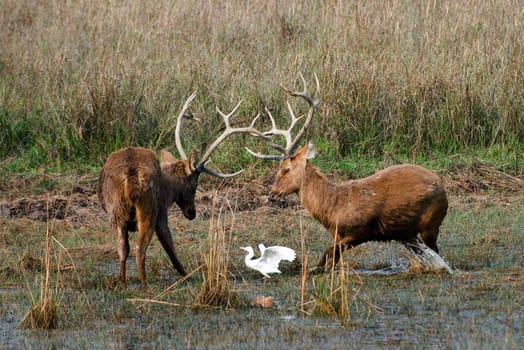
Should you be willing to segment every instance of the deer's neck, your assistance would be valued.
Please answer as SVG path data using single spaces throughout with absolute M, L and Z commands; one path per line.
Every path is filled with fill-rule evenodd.
M 325 175 L 317 168 L 311 164 L 307 163 L 303 182 L 297 194 L 299 199 L 302 204 L 311 214 L 311 215 L 326 227 L 329 227 L 329 215 L 332 209 L 332 205 L 330 205 L 336 195 L 336 188 L 334 184 L 328 181 Z
M 180 189 L 183 185 L 181 181 L 179 182 L 174 182 L 166 177 L 162 175 L 161 185 L 160 183 L 158 194 L 160 200 L 164 206 L 169 207 L 175 202 L 180 195 Z

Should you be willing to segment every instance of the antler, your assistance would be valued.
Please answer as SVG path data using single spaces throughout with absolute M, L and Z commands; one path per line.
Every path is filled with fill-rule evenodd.
M 211 154 L 218 146 L 221 143 L 229 136 L 236 133 L 245 133 L 261 137 L 268 139 L 269 137 L 255 128 L 254 125 L 260 116 L 259 114 L 252 120 L 251 124 L 247 127 L 235 128 L 231 127 L 230 120 L 231 117 L 236 111 L 242 102 L 241 99 L 229 114 L 224 114 L 217 106 L 216 108 L 217 112 L 222 116 L 225 125 L 225 129 L 221 135 L 213 142 L 202 157 L 199 163 L 195 166 L 195 170 L 201 172 L 205 172 L 211 175 L 219 177 L 230 177 L 235 176 L 241 173 L 243 169 L 231 174 L 222 174 L 205 166 L 209 163 L 209 158 Z
M 241 170 L 231 174 L 223 174 L 211 169 L 206 166 L 209 162 L 209 158 L 211 154 L 218 146 L 222 142 L 231 135 L 235 133 L 248 133 L 255 136 L 259 136 L 265 139 L 269 139 L 269 137 L 257 130 L 254 126 L 260 115 L 259 113 L 252 121 L 248 127 L 236 128 L 231 127 L 230 120 L 231 117 L 236 111 L 242 102 L 242 100 L 237 103 L 237 104 L 232 111 L 228 114 L 223 113 L 217 106 L 216 110 L 222 117 L 225 125 L 225 129 L 221 135 L 212 143 L 196 166 L 191 165 L 193 170 L 193 171 L 204 172 L 217 177 L 231 177 L 239 174 L 244 170 Z M 188 158 L 182 146 L 180 138 L 180 131 L 183 118 L 199 120 L 186 111 L 196 96 L 196 91 L 193 94 L 189 96 L 177 118 L 177 123 L 175 131 L 175 139 L 176 147 L 180 156 L 183 160 L 187 160 Z
M 180 138 L 180 130 L 182 122 L 182 118 L 199 120 L 197 118 L 193 117 L 193 115 L 189 113 L 186 113 L 195 97 L 196 97 L 196 90 L 188 98 L 185 102 L 182 109 L 179 114 L 177 118 L 177 122 L 175 130 L 175 142 L 177 150 L 182 160 L 187 160 L 188 158 L 182 146 Z
M 245 148 L 249 153 L 256 157 L 263 159 L 269 159 L 280 160 L 284 158 L 290 157 L 293 151 L 311 123 L 312 118 L 316 109 L 320 103 L 320 86 L 317 75 L 314 75 L 316 84 L 315 100 L 307 93 L 307 85 L 305 79 L 301 73 L 299 73 L 304 86 L 303 91 L 296 91 L 294 92 L 281 85 L 282 88 L 289 94 L 294 97 L 301 97 L 308 103 L 309 107 L 305 122 L 293 140 L 291 133 L 298 120 L 302 119 L 302 117 L 296 117 L 288 100 L 286 101 L 291 118 L 290 127 L 285 130 L 277 128 L 273 116 L 267 108 L 265 110 L 271 121 L 272 127 L 269 131 L 263 132 L 262 134 L 266 139 L 271 136 L 275 135 L 279 135 L 284 137 L 286 141 L 286 148 L 271 142 L 268 142 L 269 146 L 273 147 L 283 154 L 281 155 L 268 155 L 255 152 L 246 147 Z

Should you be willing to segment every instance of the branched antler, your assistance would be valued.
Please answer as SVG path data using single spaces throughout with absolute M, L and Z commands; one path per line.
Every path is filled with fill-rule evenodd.
M 254 127 L 254 126 L 260 115 L 259 113 L 252 121 L 248 127 L 232 128 L 230 122 L 230 118 L 236 111 L 242 102 L 242 100 L 240 100 L 231 112 L 227 114 L 223 113 L 217 106 L 216 110 L 222 117 L 225 125 L 225 129 L 221 135 L 213 142 L 202 157 L 199 163 L 195 167 L 196 171 L 205 172 L 211 175 L 219 177 L 231 177 L 239 174 L 244 170 L 241 170 L 231 174 L 223 174 L 215 171 L 205 166 L 209 163 L 209 158 L 211 154 L 218 146 L 222 142 L 231 135 L 237 133 L 245 133 L 265 138 L 269 138 Z
M 249 126 L 245 127 L 235 128 L 231 127 L 230 118 L 238 109 L 242 102 L 241 99 L 229 114 L 224 114 L 217 106 L 216 111 L 221 115 L 225 125 L 225 129 L 222 133 L 210 146 L 200 160 L 197 165 L 192 166 L 194 171 L 207 173 L 214 176 L 221 177 L 231 177 L 239 174 L 244 170 L 241 170 L 231 174 L 223 174 L 207 167 L 210 156 L 215 149 L 229 136 L 236 133 L 245 133 L 261 137 L 265 139 L 270 139 L 265 134 L 257 130 L 254 125 L 260 116 L 258 113 Z M 181 111 L 178 116 L 176 129 L 175 130 L 175 137 L 176 147 L 180 156 L 183 160 L 187 160 L 188 158 L 182 147 L 180 136 L 180 131 L 183 118 L 190 119 L 197 119 L 187 113 L 188 108 L 195 97 L 197 93 L 193 93 L 186 101 Z
M 192 102 L 196 96 L 196 90 L 188 98 L 185 102 L 182 109 L 179 114 L 177 118 L 177 122 L 175 130 L 175 142 L 177 150 L 180 156 L 183 160 L 187 160 L 188 158 L 182 146 L 180 138 L 180 130 L 183 118 L 189 119 L 193 118 L 192 114 L 187 113 L 187 109 L 188 110 Z
M 287 103 L 288 108 L 291 118 L 291 122 L 288 129 L 278 129 L 271 113 L 267 108 L 265 110 L 271 121 L 272 128 L 268 131 L 263 132 L 262 135 L 267 140 L 268 137 L 276 135 L 284 137 L 286 141 L 286 147 L 281 146 L 272 142 L 268 142 L 268 145 L 278 150 L 283 155 L 271 155 L 255 152 L 246 147 L 246 149 L 249 153 L 258 158 L 279 160 L 291 156 L 298 143 L 305 133 L 310 124 L 315 111 L 320 103 L 320 85 L 317 77 L 315 73 L 316 90 L 314 99 L 308 94 L 306 81 L 302 74 L 300 73 L 301 78 L 304 86 L 303 91 L 292 91 L 281 85 L 282 88 L 290 95 L 294 97 L 301 97 L 308 103 L 309 107 L 306 116 L 306 120 L 294 139 L 291 134 L 292 130 L 296 124 L 303 117 L 296 117 L 294 112 L 288 100 Z

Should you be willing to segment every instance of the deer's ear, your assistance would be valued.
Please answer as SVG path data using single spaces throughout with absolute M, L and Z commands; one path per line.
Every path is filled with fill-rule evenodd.
M 304 161 L 308 159 L 312 159 L 315 155 L 315 150 L 316 152 L 314 145 L 310 142 L 298 150 L 293 158 L 294 161 Z
M 177 160 L 170 152 L 165 149 L 162 149 L 161 152 L 161 162 L 164 163 L 173 163 L 177 161 Z
M 191 167 L 191 169 L 194 169 L 196 165 L 197 161 L 196 156 L 197 158 L 197 152 L 194 148 L 192 151 L 191 149 L 188 159 L 189 163 Z
M 195 150 L 191 150 L 188 158 L 185 162 L 184 160 L 185 166 L 185 171 L 187 176 L 188 176 L 193 173 L 196 169 L 195 167 L 197 162 L 196 158 L 197 154 L 197 151 Z
M 316 155 L 316 148 L 314 144 L 311 141 L 307 144 L 308 148 L 307 153 L 306 155 L 307 159 L 313 159 Z

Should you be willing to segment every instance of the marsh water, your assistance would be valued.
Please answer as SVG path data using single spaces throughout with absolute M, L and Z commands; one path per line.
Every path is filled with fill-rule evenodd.
M 177 284 L 178 277 L 155 239 L 148 251 L 148 289 L 143 289 L 138 282 L 134 258 L 128 260 L 129 285 L 126 289 L 114 284 L 119 268 L 113 240 L 93 194 L 88 193 L 69 200 L 65 219 L 42 220 L 43 215 L 30 218 L 24 215 L 1 218 L 0 247 L 2 258 L 0 265 L 0 349 L 66 349 L 73 348 L 106 349 L 276 349 L 280 348 L 299 349 L 382 348 L 519 349 L 524 347 L 523 329 L 524 281 L 522 268 L 524 245 L 524 205 L 521 194 L 502 197 L 484 196 L 454 197 L 439 240 L 443 257 L 455 273 L 400 272 L 384 275 L 361 273 L 401 267 L 406 260 L 397 243 L 367 243 L 352 249 L 344 254 L 348 303 L 348 314 L 318 312 L 321 291 L 336 282 L 338 273 L 309 274 L 302 290 L 301 264 L 307 262 L 311 266 L 330 242 L 330 236 L 300 208 L 269 208 L 261 206 L 255 209 L 217 214 L 207 208 L 199 208 L 199 213 L 208 213 L 191 222 L 182 220 L 175 210 L 170 215 L 177 253 L 190 271 L 199 269 L 208 250 L 208 233 L 220 225 L 226 232 L 228 263 L 228 288 L 242 302 L 231 307 L 203 307 L 195 305 L 203 278 L 197 271 L 190 281 Z M 57 241 L 52 261 L 59 262 L 52 275 L 59 303 L 56 330 L 22 329 L 17 326 L 30 308 L 32 298 L 39 299 L 42 287 L 44 239 L 48 231 Z M 259 243 L 288 245 L 297 251 L 297 264 L 286 263 L 281 266 L 282 274 L 267 279 L 243 265 L 244 252 L 237 247 Z M 253 300 L 259 296 L 271 296 L 274 300 L 269 307 L 258 307 Z M 28 211 L 38 206 L 25 205 Z

